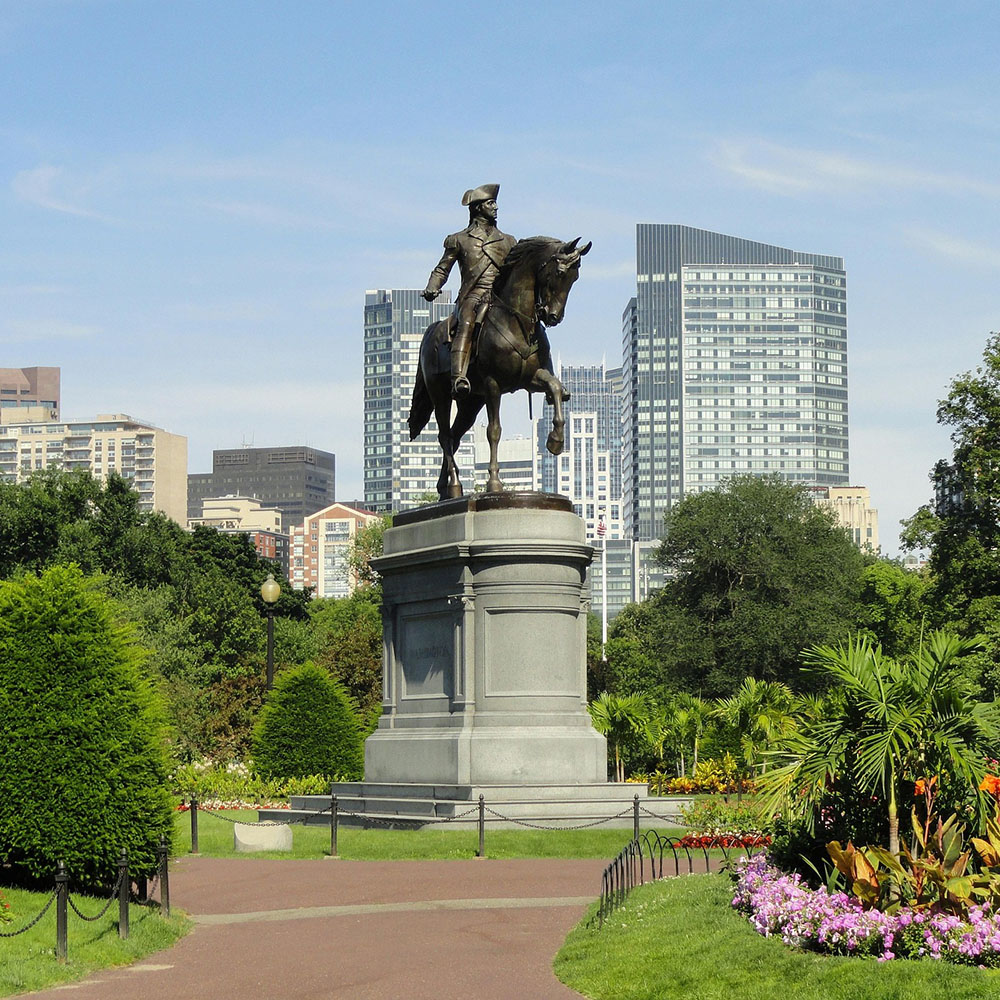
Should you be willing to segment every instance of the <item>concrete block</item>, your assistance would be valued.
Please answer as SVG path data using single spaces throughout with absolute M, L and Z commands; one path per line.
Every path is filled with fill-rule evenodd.
M 292 828 L 285 823 L 261 826 L 237 823 L 234 826 L 234 851 L 246 853 L 261 851 L 291 851 L 293 843 Z

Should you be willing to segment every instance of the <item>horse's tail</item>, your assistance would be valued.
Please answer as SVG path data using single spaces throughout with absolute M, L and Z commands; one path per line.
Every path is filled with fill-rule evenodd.
M 414 439 L 426 426 L 433 412 L 433 404 L 424 379 L 422 368 L 418 366 L 408 422 L 410 440 Z

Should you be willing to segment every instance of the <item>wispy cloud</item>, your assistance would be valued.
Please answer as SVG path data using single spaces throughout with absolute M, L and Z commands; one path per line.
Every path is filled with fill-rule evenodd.
M 335 228 L 334 224 L 315 215 L 293 212 L 275 205 L 259 202 L 211 202 L 204 205 L 206 209 L 246 222 L 257 225 L 297 230 L 329 230 Z
M 48 210 L 70 215 L 104 221 L 111 221 L 102 214 L 87 207 L 83 203 L 91 184 L 72 177 L 64 168 L 51 165 L 42 165 L 37 167 L 17 173 L 11 182 L 11 188 L 14 194 L 23 201 Z
M 0 343 L 16 343 L 39 342 L 53 340 L 79 340 L 95 337 L 101 333 L 101 327 L 55 320 L 40 320 L 10 320 L 0 323 Z
M 967 240 L 937 231 L 912 228 L 906 231 L 907 238 L 914 244 L 931 250 L 938 254 L 970 264 L 992 268 L 1000 269 L 1000 247 Z
M 737 176 L 754 186 L 780 194 L 797 194 L 829 189 L 891 188 L 961 195 L 973 195 L 992 200 L 1000 198 L 1000 184 L 957 172 L 938 172 L 921 169 L 905 164 L 886 162 L 811 149 L 790 147 L 759 139 L 745 140 L 721 140 L 709 154 L 710 162 L 718 168 Z

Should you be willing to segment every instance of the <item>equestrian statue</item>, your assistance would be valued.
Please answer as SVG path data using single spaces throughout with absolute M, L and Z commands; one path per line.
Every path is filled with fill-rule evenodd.
M 487 184 L 465 192 L 462 203 L 470 208 L 470 226 L 446 238 L 442 259 L 432 272 L 422 296 L 429 301 L 436 298 L 457 261 L 462 282 L 454 315 L 429 326 L 422 339 L 419 364 L 408 422 L 411 441 L 422 431 L 434 413 L 443 457 L 437 488 L 440 500 L 461 496 L 463 492 L 454 456 L 464 434 L 470 429 L 483 406 L 487 407 L 490 454 L 487 492 L 504 490 L 498 474 L 498 445 L 501 435 L 500 396 L 522 389 L 545 393 L 555 412 L 546 445 L 551 454 L 561 454 L 564 442 L 563 402 L 570 397 L 553 373 L 546 328 L 562 321 L 569 291 L 579 274 L 580 260 L 592 247 L 541 236 L 517 240 L 496 228 L 498 184 Z M 458 405 L 452 421 L 452 400 Z

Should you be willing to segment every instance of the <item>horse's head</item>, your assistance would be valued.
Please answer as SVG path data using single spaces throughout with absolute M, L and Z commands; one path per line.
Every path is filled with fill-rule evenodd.
M 541 266 L 536 276 L 535 290 L 536 318 L 546 326 L 555 326 L 563 319 L 567 297 L 571 287 L 579 275 L 580 260 L 592 247 L 591 241 L 581 247 L 577 247 L 580 237 L 568 243 L 556 243 L 551 253 Z

